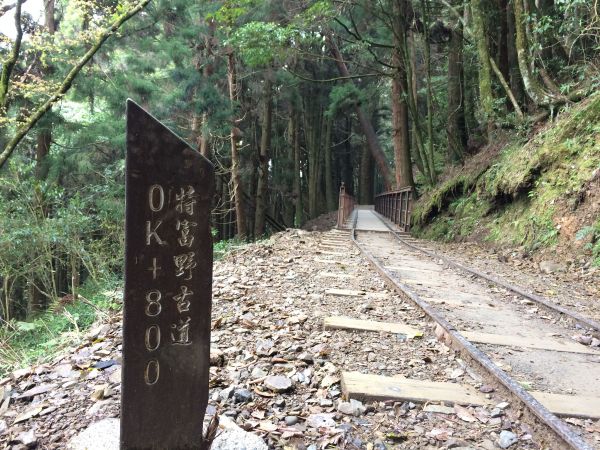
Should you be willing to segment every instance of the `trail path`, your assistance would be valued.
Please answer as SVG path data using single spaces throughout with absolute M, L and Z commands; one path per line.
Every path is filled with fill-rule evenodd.
M 296 449 L 336 446 L 340 448 L 473 448 L 495 449 L 499 443 L 510 444 L 510 448 L 542 448 L 546 438 L 522 419 L 522 410 L 495 385 L 461 360 L 455 352 L 437 339 L 434 325 L 412 304 L 388 289 L 343 231 L 311 232 L 292 230 L 234 252 L 215 264 L 211 382 L 209 413 L 231 416 L 244 428 L 263 437 L 270 447 Z M 0 397 L 5 399 L 0 408 L 0 447 L 22 449 L 29 444 L 45 450 L 63 448 L 70 437 L 90 424 L 106 417 L 119 417 L 121 316 L 114 316 L 85 336 L 81 345 L 49 363 L 16 372 L 0 383 Z M 355 373 L 433 382 L 452 383 L 484 400 L 482 404 L 404 401 L 365 400 L 349 402 L 342 398 L 341 373 Z M 407 330 L 363 331 L 324 328 L 327 318 L 341 318 L 402 324 Z M 575 427 L 600 443 L 600 424 L 596 420 L 576 419 Z M 429 271 L 437 276 L 442 267 L 429 266 Z

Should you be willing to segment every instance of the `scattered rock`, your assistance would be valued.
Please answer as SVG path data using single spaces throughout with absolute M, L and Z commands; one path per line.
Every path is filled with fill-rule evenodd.
M 55 388 L 57 386 L 53 384 L 42 384 L 28 390 L 16 397 L 18 399 L 23 399 L 33 397 L 47 392 Z
M 591 345 L 592 343 L 593 338 L 591 336 L 583 335 L 580 334 L 578 335 L 573 336 L 573 339 L 577 342 L 584 345 Z
M 221 415 L 219 425 L 220 432 L 218 432 L 216 437 L 211 446 L 211 450 L 268 450 L 267 444 L 257 435 L 246 431 L 240 428 L 231 418 Z
M 330 375 L 326 375 L 322 380 L 320 384 L 321 387 L 326 388 L 327 388 L 335 384 L 340 382 L 340 378 L 335 376 Z
M 109 381 L 114 384 L 119 384 L 121 383 L 122 373 L 122 369 L 119 367 L 111 373 L 109 377 Z
M 496 418 L 500 417 L 504 414 L 502 410 L 498 408 L 494 408 L 490 413 L 490 417 L 492 418 Z
M 506 430 L 502 430 L 499 436 L 498 443 L 499 446 L 504 449 L 508 448 L 512 445 L 519 441 L 517 435 L 511 432 Z
M 234 392 L 233 396 L 235 404 L 236 403 L 245 403 L 250 402 L 253 398 L 253 393 L 251 392 L 247 389 L 239 389 Z
M 366 412 L 366 408 L 363 403 L 359 401 L 351 398 L 349 402 L 340 402 L 338 405 L 337 410 L 342 413 L 347 415 L 360 416 Z
M 465 372 L 462 368 L 459 368 L 455 369 L 451 372 L 450 377 L 452 379 L 456 379 L 462 377 L 465 373 Z
M 304 352 L 299 355 L 298 355 L 297 359 L 305 362 L 309 364 L 312 364 L 314 361 L 314 359 L 312 355 L 306 352 Z
M 266 377 L 268 374 L 268 372 L 259 367 L 255 367 L 252 371 L 251 374 L 251 378 L 254 379 L 258 379 Z
M 38 441 L 34 431 L 33 429 L 30 430 L 22 432 L 16 437 L 15 441 L 22 444 L 23 445 L 28 448 L 32 448 L 36 446 Z
M 321 413 L 317 414 L 312 414 L 307 417 L 306 422 L 307 426 L 315 428 L 326 427 L 335 427 L 336 423 L 333 418 L 335 414 L 331 413 Z
M 285 422 L 287 426 L 292 426 L 297 424 L 298 422 L 298 417 L 296 416 L 286 416 L 284 419 Z
M 218 397 L 221 401 L 226 401 L 231 398 L 233 397 L 235 388 L 233 387 L 235 386 L 230 386 L 224 389 L 223 389 L 219 392 Z
M 67 450 L 119 450 L 120 446 L 120 423 L 119 419 L 110 418 L 104 419 L 91 425 L 86 429 L 74 437 L 67 445 Z
M 210 366 L 222 367 L 225 363 L 225 357 L 224 352 L 218 349 L 211 348 L 210 351 Z
M 265 379 L 264 384 L 268 389 L 274 392 L 280 393 L 285 392 L 291 389 L 293 383 L 291 379 L 286 376 L 276 375 L 272 376 L 269 376 Z
M 114 366 L 114 365 L 118 364 L 116 360 L 112 359 L 109 359 L 111 360 L 100 361 L 94 364 L 93 367 L 99 370 L 101 370 Z
M 544 273 L 549 274 L 557 272 L 564 272 L 565 270 L 564 266 L 561 264 L 553 261 L 545 260 L 546 261 L 541 261 L 539 264 L 540 271 Z
M 453 414 L 455 413 L 454 408 L 441 405 L 431 404 L 427 404 L 423 409 L 424 412 L 428 412 L 444 414 L 448 415 Z

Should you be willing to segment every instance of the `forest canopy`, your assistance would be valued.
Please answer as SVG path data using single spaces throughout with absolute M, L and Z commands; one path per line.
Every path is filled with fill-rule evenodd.
M 84 282 L 103 282 L 121 277 L 123 258 L 125 99 L 132 98 L 193 145 L 217 166 L 217 194 L 213 214 L 215 240 L 251 240 L 288 227 L 301 226 L 305 221 L 337 208 L 337 193 L 342 183 L 362 204 L 372 204 L 375 193 L 412 186 L 418 194 L 433 192 L 449 168 L 460 167 L 472 156 L 507 132 L 522 140 L 540 123 L 590 96 L 598 88 L 599 3 L 585 0 L 239 0 L 193 2 L 153 0 L 43 0 L 37 17 L 25 11 L 25 0 L 11 0 L 0 3 L 3 27 L 0 38 L 0 318 L 5 323 L 38 315 L 69 297 L 77 299 Z

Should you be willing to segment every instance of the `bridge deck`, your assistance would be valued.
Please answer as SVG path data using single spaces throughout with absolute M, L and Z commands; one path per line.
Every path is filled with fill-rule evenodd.
M 350 224 L 354 220 L 355 214 L 357 217 L 356 230 L 363 231 L 374 231 L 387 232 L 389 230 L 376 214 L 373 208 L 373 205 L 358 205 L 350 217 Z M 392 224 L 395 229 L 396 227 Z

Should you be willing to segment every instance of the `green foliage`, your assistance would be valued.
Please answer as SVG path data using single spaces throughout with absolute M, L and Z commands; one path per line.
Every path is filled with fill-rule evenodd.
M 235 47 L 237 51 L 244 61 L 250 67 L 261 67 L 270 65 L 277 59 L 284 59 L 290 48 L 301 38 L 299 33 L 296 29 L 288 27 L 282 27 L 273 22 L 251 22 L 235 30 L 231 35 L 227 43 Z
M 76 170 L 70 173 L 70 178 L 64 178 L 63 186 L 35 179 L 34 165 L 14 160 L 10 171 L 0 178 L 0 277 L 11 279 L 11 286 L 35 284 L 50 302 L 54 302 L 61 296 L 54 273 L 58 264 L 68 268 L 75 260 L 90 279 L 101 280 L 121 270 L 123 254 L 123 171 L 123 164 L 111 165 L 93 182 L 94 178 L 87 176 L 88 184 L 74 192 L 68 189 L 68 180 L 76 181 L 79 175 Z M 21 316 L 27 307 L 21 299 L 12 297 L 10 292 L 2 292 L 2 317 Z
M 217 11 L 206 14 L 206 19 L 213 19 L 228 26 L 232 26 L 234 24 L 242 17 L 247 14 L 250 9 L 258 3 L 257 0 L 226 0 L 223 4 Z
M 584 227 L 576 233 L 576 240 L 582 240 L 587 238 L 590 241 L 585 244 L 585 249 L 592 251 L 592 261 L 595 266 L 600 266 L 600 218 L 598 218 L 594 224 L 589 226 Z
M 344 83 L 346 84 L 335 85 L 331 90 L 329 94 L 329 106 L 326 112 L 327 117 L 333 117 L 340 112 L 348 110 L 358 104 L 359 105 L 363 103 L 368 103 L 367 99 L 368 99 L 366 92 L 352 83 Z
M 498 157 L 491 161 L 481 171 L 481 166 L 468 167 L 451 176 L 439 186 L 422 196 L 413 207 L 413 219 L 416 232 L 426 237 L 441 239 L 452 239 L 478 232 L 490 241 L 521 246 L 529 250 L 554 246 L 558 241 L 561 234 L 555 223 L 556 206 L 562 202 L 576 209 L 581 191 L 600 164 L 600 95 L 596 95 L 583 104 L 573 108 L 527 143 L 522 143 L 518 136 L 502 150 Z M 590 238 L 587 248 L 592 251 L 595 264 L 599 264 L 600 246 L 598 242 L 600 226 L 598 221 L 580 230 L 576 239 Z
M 226 256 L 228 252 L 232 251 L 247 245 L 247 243 L 243 241 L 236 239 L 232 239 L 228 240 L 222 240 L 214 243 L 213 247 L 213 251 L 214 259 L 218 260 Z
M 98 319 L 105 318 L 108 313 L 121 307 L 119 296 L 118 281 L 114 279 L 108 279 L 100 284 L 91 281 L 81 288 L 82 300 L 65 304 L 58 304 L 43 314 L 28 322 L 16 321 L 11 321 L 0 326 L 0 376 L 5 376 L 8 372 L 37 363 L 50 361 L 59 353 L 71 345 L 79 343 L 84 332 Z

